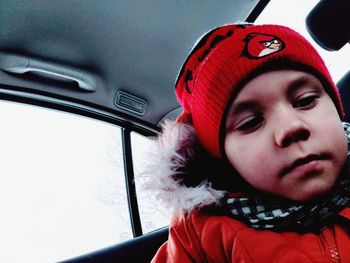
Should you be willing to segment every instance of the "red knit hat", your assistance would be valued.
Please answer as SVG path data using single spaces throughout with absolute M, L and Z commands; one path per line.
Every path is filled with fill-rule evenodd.
M 183 108 L 183 113 L 179 116 L 178 121 L 192 124 L 202 145 L 210 154 L 216 158 L 223 156 L 223 146 L 224 122 L 229 104 L 242 86 L 250 79 L 262 72 L 283 67 L 299 69 L 313 74 L 320 79 L 333 101 L 341 118 L 343 117 L 343 110 L 338 91 L 321 57 L 308 41 L 301 35 L 289 28 L 277 25 L 265 25 L 233 24 L 219 27 L 205 34 L 199 41 L 189 55 L 180 72 L 176 84 L 176 96 Z

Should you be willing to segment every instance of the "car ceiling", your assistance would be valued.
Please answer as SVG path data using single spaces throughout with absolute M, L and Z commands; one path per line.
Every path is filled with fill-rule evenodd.
M 192 46 L 201 34 L 216 26 L 232 22 L 243 21 L 259 7 L 260 11 L 269 2 L 254 0 L 217 1 L 206 0 L 196 1 L 185 0 L 169 1 L 151 0 L 147 1 L 113 0 L 63 0 L 59 1 L 41 0 L 1 0 L 0 5 L 0 83 L 0 97 L 9 99 L 30 98 L 29 103 L 37 101 L 39 105 L 45 105 L 44 102 L 54 105 L 64 105 L 68 108 L 73 108 L 86 112 L 101 112 L 133 126 L 155 127 L 163 117 L 179 107 L 174 95 L 174 83 L 177 74 Z M 36 72 L 21 74 L 11 73 L 5 70 L 5 55 L 41 61 L 49 65 L 55 65 L 91 75 L 96 82 L 96 90 L 92 92 L 80 89 L 74 82 Z M 131 112 L 115 105 L 117 91 L 124 91 L 136 97 L 131 97 L 131 101 L 139 99 L 147 104 L 144 114 Z

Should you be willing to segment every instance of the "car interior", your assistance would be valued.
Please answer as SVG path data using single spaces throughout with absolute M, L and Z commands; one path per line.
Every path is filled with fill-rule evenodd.
M 193 44 L 200 35 L 216 26 L 236 21 L 254 23 L 259 16 L 269 4 L 270 0 L 200 1 L 134 1 L 122 0 L 118 1 L 70 0 L 55 1 L 35 0 L 31 1 L 19 0 L 5 0 L 0 2 L 0 96 L 1 100 L 37 106 L 84 116 L 118 126 L 122 128 L 122 148 L 125 171 L 126 189 L 133 238 L 93 251 L 89 251 L 58 260 L 67 263 L 100 262 L 150 262 L 159 247 L 167 240 L 169 230 L 166 226 L 148 233 L 142 227 L 134 178 L 133 154 L 129 135 L 133 132 L 149 137 L 155 136 L 159 133 L 162 122 L 167 119 L 174 119 L 181 113 L 181 109 L 174 95 L 174 81 Z M 314 40 L 325 50 L 336 52 L 346 46 L 350 39 L 350 2 L 341 0 L 320 0 L 309 13 L 305 20 L 306 28 Z M 346 116 L 344 121 L 350 121 L 350 71 L 337 82 L 344 105 Z

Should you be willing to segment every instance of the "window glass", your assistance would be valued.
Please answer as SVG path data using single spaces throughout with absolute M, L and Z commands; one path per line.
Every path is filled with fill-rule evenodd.
M 291 1 L 287 0 L 271 0 L 256 21 L 256 24 L 268 23 L 285 25 L 296 30 L 297 31 L 310 41 L 320 54 L 324 60 L 335 82 L 339 81 L 342 76 L 348 71 L 348 63 L 345 63 L 345 59 L 350 58 L 350 45 L 346 44 L 343 48 L 336 52 L 330 52 L 320 47 L 311 37 L 306 28 L 305 19 L 308 14 L 319 1 L 320 0 L 295 0 Z
M 120 128 L 103 122 L 80 116 L 33 106 L 9 102 L 0 101 L 1 122 L 0 137 L 0 174 L 1 178 L 0 191 L 1 222 L 0 227 L 0 241 L 1 245 L 0 262 L 54 262 L 73 257 L 132 238 L 126 194 L 123 166 Z
M 141 174 L 144 170 L 145 166 L 147 166 L 147 156 L 154 141 L 146 137 L 139 134 L 133 132 L 131 135 L 132 149 L 134 168 L 135 179 L 138 202 L 140 213 L 142 229 L 144 234 L 168 225 L 169 225 L 171 215 L 170 210 L 165 208 L 155 197 L 153 193 L 143 190 L 143 184 L 145 179 Z

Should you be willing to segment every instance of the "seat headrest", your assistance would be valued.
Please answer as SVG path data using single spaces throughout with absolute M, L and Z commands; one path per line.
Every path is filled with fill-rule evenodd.
M 306 19 L 306 27 L 310 34 L 317 43 L 322 47 L 327 50 L 333 51 L 338 50 L 348 43 L 350 39 L 350 1 L 346 0 L 321 0 L 311 11 L 308 15 Z

